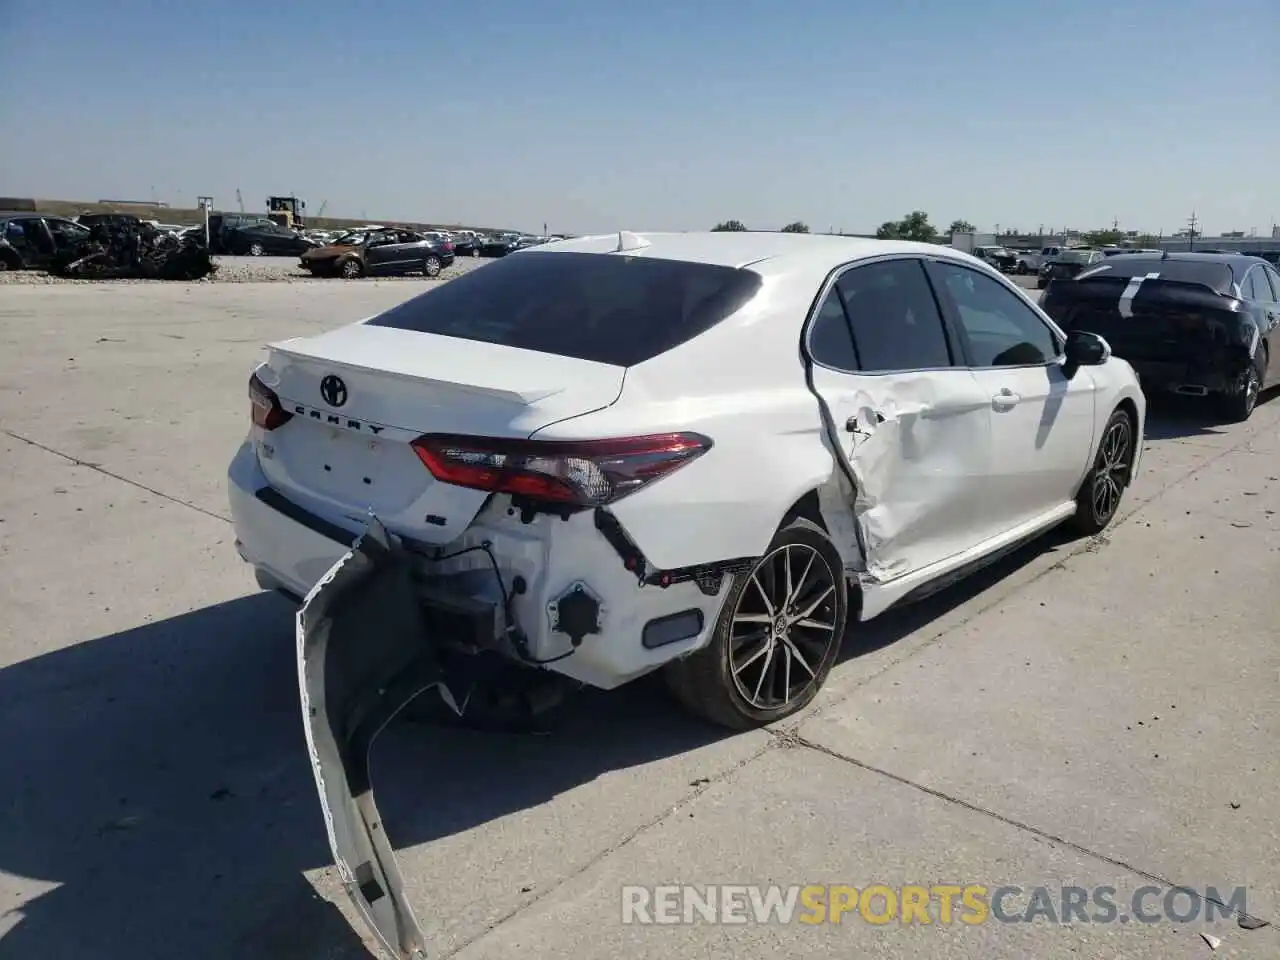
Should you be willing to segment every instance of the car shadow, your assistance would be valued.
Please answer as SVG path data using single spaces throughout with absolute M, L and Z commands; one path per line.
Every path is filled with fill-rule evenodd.
M 1148 412 L 1145 434 L 1147 440 L 1183 439 L 1199 436 L 1224 435 L 1234 425 L 1224 419 L 1215 409 L 1211 398 L 1177 396 L 1170 394 L 1148 397 Z M 1280 389 L 1270 388 L 1259 395 L 1257 405 L 1258 409 L 1280 397 Z
M 330 866 L 330 858 L 300 723 L 291 605 L 272 594 L 256 594 L 66 648 L 0 669 L 0 720 L 6 733 L 0 751 L 0 895 L 13 898 L 0 906 L 3 956 L 107 960 L 179 954 L 188 960 L 234 956 L 239 960 L 353 960 L 370 956 L 337 907 L 317 895 L 302 872 Z M 493 733 L 416 723 L 395 724 L 377 744 L 373 772 L 388 831 L 398 847 L 422 844 L 537 805 L 611 771 L 676 755 L 733 735 L 687 716 L 666 693 L 659 678 L 648 677 L 612 693 L 581 693 L 555 712 L 544 736 Z M 1053 545 L 1053 537 L 1029 545 L 948 590 L 849 631 L 844 660 L 887 646 L 970 598 Z M 24 901 L 3 874 L 27 878 L 22 887 L 44 891 Z
M 975 571 L 957 583 L 916 601 L 891 608 L 870 621 L 853 623 L 846 633 L 837 663 L 874 653 L 923 628 L 950 611 L 991 588 L 1038 558 L 1078 543 L 1080 538 L 1065 527 L 1058 527 L 1022 545 L 986 566 Z

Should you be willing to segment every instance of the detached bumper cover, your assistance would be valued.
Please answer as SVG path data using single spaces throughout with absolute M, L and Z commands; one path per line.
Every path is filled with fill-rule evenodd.
M 415 595 L 405 551 L 374 518 L 364 533 L 308 594 L 297 616 L 297 654 L 302 711 L 309 753 L 333 857 L 341 879 L 358 912 L 390 955 L 405 960 L 422 960 L 427 956 L 423 935 L 404 896 L 402 878 L 374 800 L 369 769 L 370 748 L 374 739 L 407 704 L 423 693 L 434 688 L 454 710 L 458 709 L 447 686 Z

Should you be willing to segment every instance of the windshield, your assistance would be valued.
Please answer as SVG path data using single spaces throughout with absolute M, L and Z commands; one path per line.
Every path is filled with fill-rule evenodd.
M 354 246 L 363 244 L 367 235 L 363 232 L 351 232 L 340 236 L 331 243 L 338 245 L 349 245 Z
M 482 270 L 472 271 L 369 320 L 371 325 L 467 339 L 620 366 L 632 366 L 674 348 L 732 315 L 754 296 L 762 281 L 758 274 L 737 268 L 654 258 L 542 252 L 504 258 Z
M 1090 262 L 1094 255 L 1094 251 L 1066 251 L 1059 255 L 1057 259 L 1061 262 L 1070 263 L 1086 263 Z

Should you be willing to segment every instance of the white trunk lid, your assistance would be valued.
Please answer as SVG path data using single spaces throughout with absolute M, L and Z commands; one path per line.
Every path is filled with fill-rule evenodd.
M 264 433 L 260 459 L 270 484 L 297 504 L 357 532 L 372 511 L 392 532 L 433 543 L 448 543 L 466 528 L 485 501 L 487 493 L 437 482 L 408 444 L 425 432 L 525 438 L 544 425 L 604 408 L 618 399 L 625 368 L 464 339 L 356 324 L 314 337 L 289 340 L 269 346 L 268 363 L 258 374 L 293 418 L 278 429 Z M 327 393 L 321 388 L 327 377 L 334 388 Z

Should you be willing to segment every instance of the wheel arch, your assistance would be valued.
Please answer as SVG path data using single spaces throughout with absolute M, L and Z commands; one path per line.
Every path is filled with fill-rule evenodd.
M 1138 408 L 1136 403 L 1132 397 L 1125 396 L 1118 401 L 1114 409 L 1122 411 L 1129 417 L 1131 426 L 1135 434 L 1135 443 L 1139 438 L 1136 436 L 1142 427 L 1142 420 L 1139 414 Z

